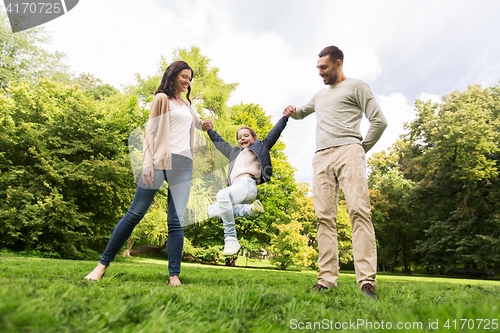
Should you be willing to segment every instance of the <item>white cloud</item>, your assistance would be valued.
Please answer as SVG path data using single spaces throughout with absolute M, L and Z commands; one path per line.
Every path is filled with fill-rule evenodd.
M 344 72 L 347 76 L 360 79 L 367 80 L 376 80 L 382 72 L 382 68 L 375 50 L 367 47 L 365 48 L 358 47 L 351 50 L 347 49 L 344 53 Z
M 430 101 L 433 103 L 440 103 L 441 101 L 441 96 L 424 92 L 423 92 L 419 95 L 418 99 L 424 102 L 429 101 Z
M 388 122 L 388 125 L 384 133 L 381 138 L 373 148 L 368 153 L 368 155 L 387 149 L 395 142 L 404 131 L 403 127 L 404 123 L 409 122 L 414 118 L 415 114 L 414 107 L 408 103 L 407 98 L 401 93 L 393 93 L 387 96 L 378 96 L 377 99 L 384 114 Z M 362 132 L 365 134 L 368 128 L 367 121 L 363 121 Z
M 299 58 L 292 55 L 290 48 L 278 34 L 271 32 L 236 34 L 228 30 L 222 37 L 202 49 L 212 61 L 212 65 L 217 66 L 220 70 L 220 74 L 226 82 L 238 82 L 239 86 L 231 97 L 230 103 L 234 104 L 245 103 L 253 103 L 258 104 L 266 110 L 276 120 L 280 117 L 285 106 L 302 99 L 305 104 L 306 98 L 310 98 L 317 88 L 318 84 L 310 84 L 316 80 L 317 73 L 315 67 L 315 63 L 308 59 Z M 225 45 L 230 41 L 230 49 Z
M 289 161 L 297 170 L 296 177 L 298 181 L 312 183 L 313 172 L 312 165 L 312 161 L 316 148 L 316 118 L 315 114 L 311 114 L 311 115 L 301 120 L 289 119 L 288 124 L 283 133 L 283 141 L 285 142 L 286 146 L 285 152 L 289 159 Z
M 175 13 L 168 8 L 159 7 L 156 1 L 141 1 L 140 6 L 135 0 L 110 0 L 106 2 L 89 0 L 79 2 L 76 8 L 63 16 L 46 24 L 45 28 L 53 37 L 52 49 L 67 53 L 73 71 L 78 74 L 84 72 L 93 74 L 104 81 L 118 87 L 122 84 L 132 83 L 136 72 L 143 74 L 155 74 L 161 56 L 170 57 L 176 48 L 186 48 L 198 44 L 204 39 L 208 29 L 207 14 L 198 6 L 186 6 L 186 11 L 182 13 Z

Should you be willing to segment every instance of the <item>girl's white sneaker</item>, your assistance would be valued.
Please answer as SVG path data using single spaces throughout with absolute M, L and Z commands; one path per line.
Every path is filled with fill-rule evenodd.
M 227 237 L 225 240 L 225 245 L 224 249 L 222 253 L 223 256 L 227 256 L 237 254 L 241 246 L 240 245 L 238 241 L 235 237 Z

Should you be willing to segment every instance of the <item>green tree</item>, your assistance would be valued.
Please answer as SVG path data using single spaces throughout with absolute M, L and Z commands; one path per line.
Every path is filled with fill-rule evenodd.
M 135 187 L 131 175 L 125 142 L 128 134 L 128 128 L 123 126 L 122 117 L 110 115 L 109 104 L 87 97 L 81 89 L 47 80 L 39 80 L 34 90 L 28 82 L 9 85 L 8 94 L 0 94 L 0 210 L 0 246 L 18 250 L 31 250 L 65 258 L 81 258 L 88 257 L 97 244 L 104 242 L 129 204 Z
M 308 237 L 308 245 L 316 249 L 317 249 L 317 221 L 312 198 L 309 194 L 310 194 L 309 184 L 305 183 L 300 183 L 295 191 L 291 195 L 292 200 L 289 206 L 290 216 L 291 220 L 300 222 L 303 227 L 302 234 Z
M 427 263 L 452 267 L 461 264 L 469 264 L 473 266 L 500 263 L 500 222 L 498 218 L 500 185 L 499 181 L 500 103 L 499 87 L 482 88 L 478 85 L 471 85 L 465 92 L 455 92 L 443 97 L 442 103 L 416 102 L 417 118 L 408 125 L 409 132 L 404 138 L 408 144 L 400 150 L 400 167 L 405 177 L 415 182 L 413 194 L 415 206 L 411 208 L 418 212 L 424 224 L 426 238 L 418 243 L 416 250 Z
M 279 231 L 277 235 L 272 236 L 270 249 L 273 254 L 270 259 L 270 262 L 277 265 L 280 269 L 284 270 L 291 265 L 304 266 L 310 266 L 316 253 L 314 249 L 308 245 L 308 238 L 300 233 L 304 227 L 297 221 L 292 221 L 285 224 L 279 224 L 276 226 Z
M 16 33 L 12 33 L 6 13 L 2 9 L 0 12 L 0 89 L 5 91 L 11 82 L 17 82 L 22 78 L 33 84 L 40 78 L 46 78 L 67 83 L 70 79 L 69 67 L 66 63 L 66 57 L 63 53 L 57 52 L 51 53 L 42 47 L 50 43 L 50 36 L 46 34 L 43 28 L 37 27 Z
M 209 116 L 210 114 L 206 115 L 204 111 L 208 111 L 213 115 L 219 117 L 224 117 L 227 109 L 227 102 L 231 94 L 237 87 L 238 83 L 225 83 L 219 76 L 219 71 L 218 67 L 210 66 L 210 59 L 202 55 L 199 47 L 192 47 L 189 49 L 179 49 L 174 52 L 173 61 L 181 60 L 185 61 L 192 67 L 195 74 L 192 83 L 192 98 L 196 107 L 201 115 Z M 167 63 L 162 57 L 161 66 L 166 68 Z
M 84 90 L 91 96 L 92 96 L 96 99 L 101 100 L 107 99 L 115 95 L 120 94 L 119 90 L 115 88 L 109 84 L 104 84 L 102 80 L 89 73 L 81 73 L 77 78 L 72 81 Z
M 404 266 L 403 271 L 407 273 L 411 273 L 411 263 L 413 260 L 413 251 L 415 247 L 415 242 L 418 238 L 419 232 L 418 225 L 411 214 L 410 196 L 413 184 L 410 180 L 404 179 L 400 171 L 392 168 L 378 177 L 371 176 L 376 179 L 370 181 L 371 188 L 378 191 L 380 195 L 374 200 L 372 195 L 372 204 L 379 207 L 385 206 L 379 210 L 375 209 L 373 219 L 375 231 L 377 236 L 378 250 L 378 260 L 383 263 L 392 261 L 389 271 L 394 272 L 400 258 Z M 376 214 L 384 214 L 383 218 L 379 218 Z
M 341 203 L 338 208 L 337 219 L 336 228 L 337 226 L 337 236 L 339 259 L 339 268 L 341 264 L 346 264 L 353 261 L 352 239 L 352 235 L 351 226 L 349 215 L 345 203 Z
M 86 91 L 88 91 L 99 86 L 103 84 L 103 81 L 100 79 L 95 77 L 93 74 L 89 73 L 82 73 L 72 81 L 82 89 Z

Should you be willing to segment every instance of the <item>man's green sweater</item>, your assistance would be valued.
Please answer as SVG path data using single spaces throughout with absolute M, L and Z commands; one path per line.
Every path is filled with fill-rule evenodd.
M 349 78 L 345 80 L 327 87 L 321 90 L 305 105 L 296 109 L 296 112 L 290 116 L 295 119 L 301 119 L 316 111 L 317 122 L 316 137 L 316 151 L 355 143 L 361 144 L 366 152 L 374 146 L 381 136 L 387 126 L 387 121 L 383 114 L 379 105 L 374 97 L 368 84 L 361 80 Z M 370 122 L 370 126 L 364 141 L 360 129 L 361 120 L 364 113 Z

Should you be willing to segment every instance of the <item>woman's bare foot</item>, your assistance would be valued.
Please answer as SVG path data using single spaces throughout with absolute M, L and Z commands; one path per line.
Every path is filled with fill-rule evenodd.
M 85 277 L 85 279 L 89 280 L 96 281 L 101 278 L 105 271 L 107 267 L 108 266 L 105 266 L 100 263 L 98 263 L 98 264 L 94 270 Z
M 181 283 L 178 276 L 170 276 L 169 282 L 168 285 L 173 286 L 180 286 L 181 284 Z

